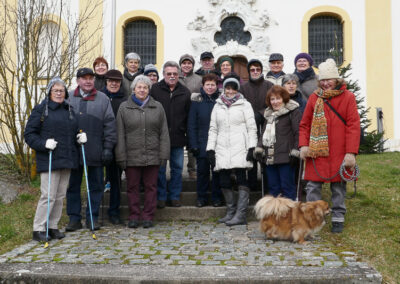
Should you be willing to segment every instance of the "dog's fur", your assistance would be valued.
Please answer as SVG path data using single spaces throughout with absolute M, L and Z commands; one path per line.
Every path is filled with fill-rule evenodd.
M 311 237 L 325 225 L 325 216 L 331 212 L 328 203 L 322 200 L 310 202 L 296 202 L 286 198 L 281 197 L 265 196 L 257 202 L 254 209 L 257 219 L 260 220 L 260 230 L 265 233 L 267 238 L 272 239 L 288 240 L 302 244 L 306 243 L 305 239 Z

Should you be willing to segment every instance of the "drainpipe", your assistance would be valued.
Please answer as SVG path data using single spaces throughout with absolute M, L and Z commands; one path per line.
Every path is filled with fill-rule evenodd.
M 116 64 L 115 63 L 115 40 L 116 34 L 115 36 L 116 24 L 116 0 L 112 0 L 111 15 L 111 60 L 110 64 L 112 69 L 115 69 Z

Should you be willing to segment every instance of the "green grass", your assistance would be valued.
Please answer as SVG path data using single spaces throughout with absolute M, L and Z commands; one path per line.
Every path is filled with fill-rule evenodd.
M 363 259 L 359 261 L 366 261 L 377 269 L 384 276 L 384 283 L 400 283 L 400 153 L 383 153 L 385 154 L 361 155 L 356 158 L 362 174 L 357 184 L 357 194 L 355 198 L 346 200 L 347 210 L 345 228 L 343 234 L 331 234 L 329 226 L 325 226 L 321 234 L 324 241 L 332 244 L 332 251 L 339 253 L 346 250 L 355 251 Z M 7 205 L 0 203 L 0 255 L 32 239 L 32 226 L 38 198 L 40 194 L 39 184 L 36 180 L 30 189 L 23 191 L 15 201 Z M 329 199 L 329 191 L 325 185 L 323 194 L 325 199 Z M 348 186 L 349 196 L 353 193 L 353 184 L 349 182 Z M 67 219 L 64 213 L 60 226 L 65 225 Z M 203 251 L 198 255 L 204 255 Z
M 389 153 L 366 155 L 361 155 L 357 157 L 357 163 L 359 164 L 361 173 L 357 186 L 357 194 L 355 198 L 346 200 L 347 210 L 345 228 L 343 234 L 331 234 L 328 227 L 325 227 L 322 233 L 323 238 L 333 243 L 334 247 L 337 251 L 351 250 L 355 251 L 365 260 L 376 268 L 384 276 L 384 283 L 400 283 L 400 153 Z M 353 183 L 347 184 L 348 195 L 353 194 Z M 327 187 L 325 187 L 324 193 L 325 198 L 329 196 Z

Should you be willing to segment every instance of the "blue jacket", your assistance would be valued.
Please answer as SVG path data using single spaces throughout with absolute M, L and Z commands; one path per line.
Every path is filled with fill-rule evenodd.
M 44 99 L 40 104 L 35 106 L 29 118 L 25 129 L 24 136 L 26 142 L 30 147 L 36 151 L 37 172 L 47 172 L 49 165 L 49 150 L 45 148 L 46 140 L 52 138 L 58 142 L 56 147 L 53 151 L 52 158 L 52 170 L 65 169 L 72 169 L 78 167 L 78 146 L 76 142 L 76 136 L 78 132 L 78 123 L 73 111 L 69 109 L 69 105 L 65 101 L 61 104 Z M 48 114 L 46 117 L 44 114 L 46 103 L 48 103 Z
M 299 104 L 299 109 L 301 112 L 301 114 L 303 114 L 306 106 L 307 102 L 303 97 L 300 91 L 298 90 L 296 90 L 295 94 L 289 98 L 295 101 Z
M 204 158 L 207 157 L 206 150 L 208 138 L 208 134 L 211 117 L 211 113 L 215 104 L 215 100 L 220 96 L 218 91 L 210 96 L 208 96 L 204 91 L 202 87 L 200 90 L 201 93 L 193 93 L 191 98 L 192 102 L 189 113 L 188 124 L 189 148 L 192 149 L 196 148 L 200 150 L 200 153 L 198 157 Z

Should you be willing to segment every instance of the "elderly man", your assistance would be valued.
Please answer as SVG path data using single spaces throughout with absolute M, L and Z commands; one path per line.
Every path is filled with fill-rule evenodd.
M 123 223 L 120 217 L 119 206 L 120 208 L 120 184 L 121 172 L 116 162 L 114 157 L 110 165 L 106 166 L 106 181 L 110 183 L 110 196 L 108 214 L 110 222 L 115 225 Z M 122 102 L 126 101 L 126 97 L 121 87 L 123 78 L 122 73 L 118 70 L 112 69 L 105 74 L 106 84 L 105 88 L 102 91 L 107 95 L 110 100 L 115 118 Z
M 78 120 L 79 129 L 87 134 L 87 142 L 85 145 L 85 153 L 86 163 L 88 167 L 88 180 L 90 192 L 90 200 L 93 218 L 93 227 L 96 231 L 101 228 L 98 222 L 99 210 L 104 188 L 103 169 L 103 165 L 107 165 L 113 160 L 113 149 L 116 143 L 116 124 L 110 100 L 105 94 L 95 89 L 94 86 L 95 75 L 92 69 L 88 68 L 80 68 L 77 72 L 77 79 L 78 87 L 74 90 L 70 91 L 68 100 Z M 69 186 L 67 190 L 67 212 L 70 220 L 65 231 L 74 231 L 82 228 L 81 203 L 81 189 L 82 175 L 84 171 L 82 161 L 82 152 L 80 152 L 81 157 L 80 159 L 81 163 L 79 167 L 71 171 Z M 92 228 L 90 220 L 89 205 L 86 208 L 86 225 L 88 229 Z
M 254 113 L 255 118 L 258 131 L 258 135 L 260 135 L 260 131 L 264 121 L 263 112 L 266 107 L 265 100 L 267 93 L 273 85 L 272 83 L 264 79 L 263 74 L 263 66 L 260 60 L 253 59 L 248 62 L 247 69 L 249 73 L 249 81 L 241 86 L 241 90 L 244 97 L 249 101 L 252 106 Z M 255 160 L 253 163 L 253 167 L 248 173 L 248 183 L 251 190 L 256 190 L 257 184 L 257 163 Z
M 285 74 L 283 71 L 284 61 L 283 55 L 279 53 L 272 53 L 269 58 L 269 64 L 270 70 L 266 75 L 266 79 L 275 85 L 277 85 L 281 86 L 282 79 Z
M 183 54 L 180 59 L 179 62 L 181 69 L 180 83 L 184 84 L 190 91 L 192 95 L 194 93 L 199 93 L 202 85 L 202 78 L 200 75 L 193 73 L 195 62 L 193 56 L 187 54 Z M 189 150 L 188 155 L 188 161 L 187 165 L 189 176 L 192 180 L 197 178 L 196 171 L 196 160 L 192 153 Z
M 203 52 L 200 57 L 200 60 L 202 67 L 200 68 L 195 72 L 197 75 L 204 76 L 204 75 L 209 73 L 213 73 L 219 76 L 219 72 L 216 69 L 214 63 L 214 57 L 212 53 L 210 52 Z
M 179 199 L 182 188 L 182 175 L 184 156 L 184 148 L 187 144 L 187 121 L 191 102 L 190 98 L 191 94 L 188 88 L 179 82 L 179 65 L 173 61 L 167 61 L 163 67 L 163 73 L 164 79 L 152 86 L 150 94 L 154 99 L 160 102 L 163 106 L 166 114 L 171 146 L 170 155 L 170 162 L 171 178 L 169 184 L 169 192 L 167 197 L 167 193 L 166 166 L 160 166 L 158 180 L 158 199 L 157 208 L 164 208 L 168 199 L 168 205 L 175 207 L 181 206 Z

